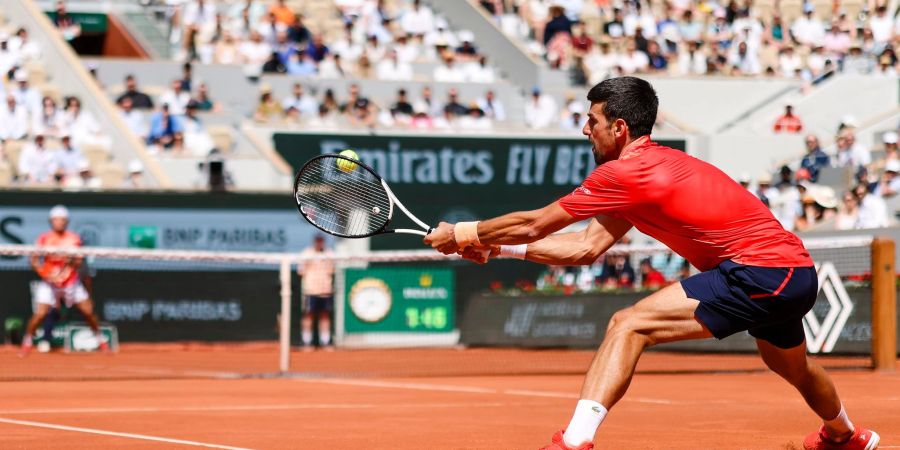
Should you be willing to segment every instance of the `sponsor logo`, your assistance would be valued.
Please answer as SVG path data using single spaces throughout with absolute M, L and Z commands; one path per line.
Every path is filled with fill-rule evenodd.
M 819 291 L 824 294 L 829 306 L 828 311 L 821 320 L 816 314 L 814 308 L 805 315 L 803 322 L 808 351 L 812 353 L 829 353 L 833 350 L 837 341 L 841 334 L 848 319 L 853 312 L 854 306 L 833 263 L 829 262 L 824 262 L 817 268 Z

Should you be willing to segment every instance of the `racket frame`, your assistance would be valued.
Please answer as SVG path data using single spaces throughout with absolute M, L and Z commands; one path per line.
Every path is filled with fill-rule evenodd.
M 322 154 L 312 158 L 303 165 L 296 175 L 293 188 L 293 197 L 300 215 L 313 226 L 331 235 L 346 238 L 365 238 L 380 234 L 400 233 L 424 236 L 434 230 L 409 211 L 396 196 L 390 188 L 387 182 L 371 167 L 361 161 L 338 154 Z M 306 167 L 318 160 L 325 158 L 332 158 L 343 159 L 358 165 L 375 177 L 380 182 L 386 193 L 389 201 L 389 208 L 387 220 L 380 228 L 364 235 L 348 235 L 324 229 L 313 221 L 303 210 L 302 206 L 297 198 L 300 177 Z M 399 229 L 387 229 L 393 218 L 395 204 L 410 219 L 422 228 L 422 230 L 405 228 Z

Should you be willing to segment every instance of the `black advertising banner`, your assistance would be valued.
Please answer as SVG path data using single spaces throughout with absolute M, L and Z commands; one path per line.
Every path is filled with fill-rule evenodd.
M 277 315 L 280 311 L 278 271 L 272 270 L 217 271 L 166 271 L 106 270 L 98 272 L 89 285 L 95 302 L 95 310 L 100 320 L 117 326 L 121 342 L 212 341 L 277 340 Z M 5 317 L 16 316 L 27 320 L 31 312 L 31 283 L 37 279 L 33 272 L 15 271 L 0 271 L 0 285 L 5 286 L 0 316 Z M 83 319 L 73 310 L 70 318 L 79 321 Z
M 490 217 L 517 210 L 538 209 L 572 191 L 595 167 L 589 141 L 581 135 L 570 138 L 497 136 L 345 134 L 339 135 L 296 133 L 276 133 L 273 137 L 276 149 L 295 169 L 299 169 L 306 161 L 319 154 L 336 153 L 348 148 L 356 151 L 362 161 L 375 169 L 390 185 L 392 190 L 409 209 L 425 222 L 435 224 L 442 220 L 452 222 Z M 411 248 L 419 242 L 407 236 L 386 236 L 372 241 L 373 248 Z M 686 142 L 679 140 L 659 142 L 683 150 Z
M 618 294 L 580 294 L 569 296 L 547 296 L 505 297 L 489 295 L 477 295 L 470 299 L 460 324 L 462 343 L 473 346 L 500 346 L 546 348 L 554 347 L 573 348 L 597 348 L 602 341 L 609 320 L 616 311 L 634 304 L 646 295 L 638 293 Z M 843 293 L 839 288 L 827 293 L 821 291 L 812 315 L 804 319 L 810 353 L 869 354 L 871 350 L 871 290 L 867 288 L 846 288 Z M 720 341 L 713 339 L 680 342 L 661 345 L 653 348 L 665 350 L 739 352 L 756 352 L 755 339 L 744 331 Z

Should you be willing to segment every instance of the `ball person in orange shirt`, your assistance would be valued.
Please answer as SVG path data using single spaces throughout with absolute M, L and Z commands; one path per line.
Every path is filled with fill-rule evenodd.
M 108 350 L 108 344 L 100 334 L 98 321 L 93 311 L 93 303 L 78 276 L 78 269 L 82 262 L 82 256 L 74 257 L 58 255 L 31 255 L 31 265 L 42 280 L 35 292 L 37 308 L 28 323 L 20 355 L 25 356 L 30 352 L 33 346 L 32 336 L 47 315 L 63 301 L 67 307 L 74 307 L 79 310 L 95 334 L 102 350 Z M 67 229 L 69 222 L 69 212 L 64 206 L 58 205 L 51 209 L 49 219 L 51 230 L 40 235 L 35 244 L 40 247 L 82 247 L 82 242 L 79 235 Z

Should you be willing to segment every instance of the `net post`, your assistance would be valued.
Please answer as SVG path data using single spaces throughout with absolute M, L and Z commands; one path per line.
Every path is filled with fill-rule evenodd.
M 884 371 L 896 371 L 897 349 L 897 310 L 895 256 L 895 244 L 893 240 L 885 237 L 877 237 L 872 242 L 871 251 L 872 257 L 872 362 L 875 370 Z
M 280 283 L 281 308 L 279 332 L 279 370 L 283 373 L 289 372 L 290 366 L 290 339 L 291 317 L 291 263 L 289 258 L 283 258 L 280 263 L 279 275 Z

